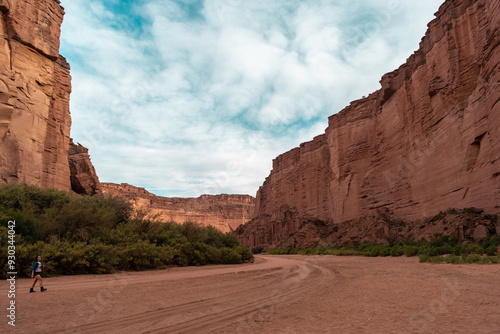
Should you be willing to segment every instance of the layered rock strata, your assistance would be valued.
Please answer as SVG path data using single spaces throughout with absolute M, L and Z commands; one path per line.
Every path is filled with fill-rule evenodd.
M 203 195 L 197 198 L 170 198 L 157 196 L 149 192 L 145 189 L 125 184 L 102 183 L 102 190 L 104 194 L 109 194 L 122 197 L 131 202 L 135 210 L 139 212 L 146 212 L 149 216 L 159 220 L 180 223 L 190 221 L 205 225 L 210 225 L 223 232 L 229 232 L 234 230 L 242 224 L 252 219 L 254 210 L 255 198 L 248 195 Z
M 420 48 L 400 68 L 381 77 L 381 89 L 363 99 L 355 101 L 339 113 L 330 117 L 325 133 L 276 158 L 271 173 L 257 193 L 255 220 L 237 230 L 238 238 L 248 246 L 260 244 L 275 245 L 296 235 L 299 231 L 315 222 L 330 226 L 371 216 L 379 217 L 380 210 L 387 211 L 405 221 L 414 221 L 450 208 L 478 207 L 493 215 L 500 212 L 500 51 L 500 1 L 448 0 L 441 6 L 420 44 Z M 364 225 L 360 223 L 355 229 L 363 229 Z

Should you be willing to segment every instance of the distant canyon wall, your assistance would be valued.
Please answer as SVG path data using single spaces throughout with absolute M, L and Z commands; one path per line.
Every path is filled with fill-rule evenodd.
M 71 117 L 69 107 L 71 88 L 70 66 L 59 53 L 60 35 L 64 11 L 58 0 L 0 0 L 0 184 L 29 184 L 47 188 L 55 188 L 68 191 L 74 190 L 80 193 L 79 189 L 72 189 L 72 178 L 79 177 L 71 174 L 69 157 Z M 98 176 L 91 176 L 93 185 L 98 188 Z M 73 160 L 81 158 L 74 156 Z
M 276 158 L 273 162 L 273 169 L 257 193 L 255 220 L 237 229 L 237 234 L 241 241 L 248 246 L 259 244 L 275 245 L 296 233 L 308 223 L 320 221 L 329 224 L 336 224 L 366 216 L 382 211 L 406 220 L 413 220 L 434 215 L 449 208 L 478 207 L 489 213 L 500 213 L 500 1 L 449 0 L 441 6 L 420 44 L 420 48 L 398 69 L 381 77 L 381 89 L 363 99 L 355 101 L 339 113 L 330 117 L 325 133 Z
M 131 202 L 135 210 L 142 210 L 148 213 L 152 217 L 156 217 L 160 220 L 179 223 L 190 221 L 198 223 L 205 226 L 210 225 L 223 232 L 229 232 L 235 230 L 237 227 L 253 218 L 255 202 L 255 198 L 248 195 L 203 195 L 197 198 L 170 198 L 157 196 L 149 192 L 143 188 L 135 187 L 124 183 L 120 184 L 106 183 L 102 183 L 102 189 L 103 193 L 122 197 Z

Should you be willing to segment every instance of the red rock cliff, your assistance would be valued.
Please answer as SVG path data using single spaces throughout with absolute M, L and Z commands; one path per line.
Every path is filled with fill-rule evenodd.
M 76 145 L 70 139 L 69 156 L 69 163 L 71 175 L 71 186 L 73 190 L 79 194 L 88 195 L 101 195 L 101 184 L 98 177 L 89 155 L 88 153 L 88 149 L 84 147 L 80 144 Z
M 253 218 L 255 198 L 248 195 L 203 195 L 197 198 L 169 198 L 157 196 L 148 192 L 143 188 L 136 187 L 126 184 L 102 183 L 102 189 L 104 194 L 110 194 L 123 197 L 131 202 L 133 206 L 136 210 L 145 210 L 152 216 L 157 216 L 159 220 L 181 223 L 187 221 L 191 221 L 199 223 L 203 225 L 211 225 L 223 232 L 229 232 L 234 230 L 239 226 Z
M 329 125 L 324 134 L 276 158 L 271 173 L 257 193 L 255 214 L 257 219 L 239 229 L 237 233 L 241 241 L 249 246 L 261 243 L 275 245 L 297 232 L 307 222 L 319 221 L 329 224 L 335 224 L 365 216 L 382 209 L 400 218 L 411 220 L 433 215 L 449 208 L 478 207 L 489 213 L 500 213 L 500 2 L 481 0 L 454 0 L 445 2 L 438 11 L 418 49 L 400 68 L 382 77 L 380 90 L 361 100 L 352 102 L 350 106 L 329 118 Z
M 51 187 L 68 191 L 72 189 L 68 157 L 71 120 L 69 106 L 69 97 L 71 90 L 71 78 L 69 72 L 69 65 L 63 57 L 59 55 L 59 40 L 64 11 L 57 0 L 0 0 L 0 184 L 11 183 L 36 185 L 42 187 Z

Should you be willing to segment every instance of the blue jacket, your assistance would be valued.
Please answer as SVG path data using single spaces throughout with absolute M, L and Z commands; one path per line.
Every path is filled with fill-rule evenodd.
M 33 264 L 32 272 L 33 274 L 38 267 L 38 261 L 35 261 Z M 43 264 L 41 264 L 41 268 L 43 272 Z

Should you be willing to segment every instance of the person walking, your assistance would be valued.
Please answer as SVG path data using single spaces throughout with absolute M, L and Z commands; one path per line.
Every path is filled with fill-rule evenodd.
M 42 292 L 48 289 L 43 287 L 42 282 L 41 274 L 43 270 L 43 265 L 41 261 L 42 260 L 41 256 L 38 256 L 36 260 L 35 260 L 33 264 L 32 273 L 31 277 L 35 279 L 34 280 L 31 288 L 30 289 L 30 293 L 34 291 L 35 293 L 34 288 L 36 284 L 39 280 L 40 290 Z

